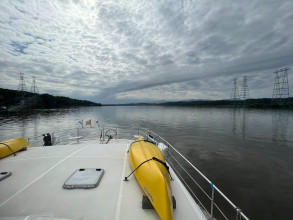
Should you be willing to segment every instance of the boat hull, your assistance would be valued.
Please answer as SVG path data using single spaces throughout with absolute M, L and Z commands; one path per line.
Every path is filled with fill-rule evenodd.
M 129 160 L 132 170 L 138 169 L 134 173 L 136 178 L 145 194 L 148 198 L 157 212 L 161 219 L 165 220 L 169 220 L 173 219 L 173 211 L 172 194 L 169 174 L 167 169 L 164 164 L 151 158 L 156 158 L 163 162 L 165 162 L 164 156 L 160 150 L 157 146 L 151 143 L 146 141 L 140 136 L 136 141 L 131 144 L 129 151 Z M 136 167 L 141 166 L 138 168 Z

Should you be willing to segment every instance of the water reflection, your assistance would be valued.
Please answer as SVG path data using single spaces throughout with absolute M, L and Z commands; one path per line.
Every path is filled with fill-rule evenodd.
M 293 132 L 289 120 L 292 115 L 292 110 L 261 110 L 242 108 L 225 109 L 201 108 L 156 107 L 151 106 L 147 107 L 143 106 L 125 107 L 116 107 L 88 108 L 37 111 L 27 114 L 14 114 L 6 116 L 0 115 L 0 139 L 3 140 L 13 138 L 20 136 L 26 137 L 39 136 L 45 133 L 49 133 L 66 129 L 80 127 L 79 121 L 92 119 L 92 121 L 100 120 L 100 125 L 104 125 L 116 127 L 122 126 L 131 128 L 136 127 L 145 127 L 164 135 L 177 142 L 182 137 L 187 140 L 191 139 L 195 139 L 197 143 L 204 143 L 207 139 L 240 138 L 244 140 L 256 140 L 276 143 L 277 142 L 288 142 L 292 143 L 293 137 L 288 135 Z
M 20 120 L 20 125 L 22 133 L 21 131 L 21 137 L 26 137 L 26 131 L 27 131 L 26 127 L 27 123 L 25 119 L 24 120 Z
M 247 130 L 248 132 L 247 126 L 249 125 L 247 125 L 249 117 L 248 118 L 249 111 L 245 107 L 243 108 L 235 108 L 231 109 L 232 117 L 232 132 L 233 136 L 240 136 L 244 139 L 246 139 L 247 135 Z
M 286 142 L 287 140 L 287 133 L 289 122 L 289 117 L 290 111 L 288 110 L 276 110 L 272 112 L 272 138 L 271 140 L 275 143 L 282 142 Z
M 242 117 L 242 123 L 241 130 L 242 138 L 244 139 L 246 138 L 247 120 L 249 117 L 246 117 L 246 113 L 247 115 L 249 111 L 248 110 L 247 112 L 245 107 L 243 108 Z
M 283 143 L 293 141 L 288 135 L 288 131 L 290 123 L 290 114 L 292 114 L 292 110 L 259 110 L 243 108 L 235 108 L 230 111 L 231 128 L 231 132 L 234 137 L 242 137 L 242 139 L 263 140 L 275 143 Z
M 232 112 L 233 113 L 232 122 L 232 132 L 233 136 L 236 136 L 236 127 L 237 129 L 236 122 L 237 118 L 236 111 L 238 111 L 237 107 L 236 109 L 235 107 Z

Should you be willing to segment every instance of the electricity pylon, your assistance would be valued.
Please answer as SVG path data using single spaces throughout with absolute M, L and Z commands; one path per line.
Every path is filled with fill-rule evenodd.
M 242 87 L 240 94 L 240 99 L 244 100 L 245 102 L 245 100 L 250 98 L 249 87 L 248 89 L 247 78 L 246 74 L 243 78 L 243 82 Z
M 18 87 L 18 91 L 22 92 L 26 91 L 26 87 L 24 77 L 24 73 L 19 73 L 20 77 L 20 79 Z
M 33 78 L 32 76 L 33 80 L 31 88 L 31 92 L 35 94 L 39 93 L 38 92 L 38 89 L 35 78 L 37 77 L 33 76 Z
M 276 104 L 281 102 L 283 98 L 288 98 L 289 96 L 289 90 L 288 79 L 288 75 L 287 71 L 290 69 L 287 67 L 286 68 L 275 71 L 275 80 L 273 92 L 272 99 L 272 104 Z
M 233 86 L 230 99 L 231 100 L 229 101 L 234 103 L 234 106 L 240 98 L 239 95 L 239 93 L 237 85 L 237 78 L 234 78 L 233 81 Z

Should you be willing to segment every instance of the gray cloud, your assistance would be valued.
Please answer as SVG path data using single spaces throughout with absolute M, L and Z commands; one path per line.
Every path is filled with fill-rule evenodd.
M 0 87 L 17 89 L 19 72 L 26 73 L 28 88 L 32 76 L 36 76 L 40 92 L 45 92 L 106 103 L 117 103 L 135 101 L 177 100 L 192 99 L 229 99 L 233 78 L 237 76 L 240 90 L 242 75 L 247 75 L 252 97 L 271 97 L 275 69 L 293 65 L 293 3 L 289 0 L 254 0 L 247 2 L 231 1 L 197 1 L 193 0 L 179 1 L 166 0 L 162 1 L 76 1 L 45 1 L 41 3 L 35 2 L 0 1 L 0 70 L 1 74 Z M 293 78 L 289 75 L 290 88 Z

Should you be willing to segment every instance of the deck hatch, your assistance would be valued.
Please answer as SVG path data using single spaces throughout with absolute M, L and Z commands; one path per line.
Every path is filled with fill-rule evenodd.
M 63 186 L 63 188 L 69 189 L 78 188 L 83 188 L 85 189 L 97 187 L 104 173 L 104 170 L 100 168 L 82 168 L 77 170 L 66 180 L 66 181 Z
M 10 176 L 11 176 L 12 173 L 10 172 L 0 172 L 0 181 L 1 181 Z

